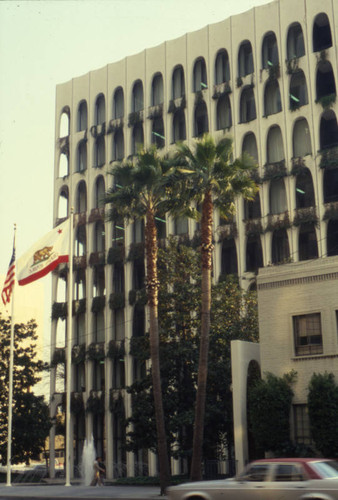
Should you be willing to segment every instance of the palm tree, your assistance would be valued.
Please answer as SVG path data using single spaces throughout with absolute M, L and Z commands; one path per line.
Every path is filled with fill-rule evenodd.
M 175 199 L 174 186 L 178 187 L 172 170 L 169 161 L 160 158 L 155 147 L 148 150 L 140 150 L 137 155 L 136 164 L 129 162 L 114 167 L 112 173 L 115 177 L 115 186 L 106 193 L 104 203 L 110 205 L 107 215 L 108 220 L 118 221 L 122 217 L 127 220 L 145 219 L 146 278 L 146 284 L 149 313 L 150 356 L 151 360 L 154 403 L 157 434 L 161 494 L 165 493 L 166 488 L 169 484 L 170 474 L 162 398 L 160 370 L 159 349 L 158 314 L 158 293 L 159 285 L 157 267 L 158 244 L 155 218 L 160 216 L 175 208 Z M 171 193 L 171 198 L 167 195 Z
M 222 217 L 227 218 L 234 213 L 236 198 L 241 195 L 246 199 L 253 199 L 257 189 L 256 185 L 250 177 L 250 173 L 255 167 L 253 159 L 245 155 L 240 159 L 232 160 L 232 140 L 228 138 L 222 139 L 216 144 L 212 136 L 205 134 L 202 138 L 196 141 L 194 150 L 190 149 L 188 145 L 181 143 L 177 145 L 177 158 L 182 164 L 181 172 L 186 176 L 186 185 L 185 194 L 187 202 L 195 200 L 201 208 L 201 251 L 202 271 L 201 290 L 202 294 L 201 327 L 197 392 L 196 397 L 192 460 L 191 465 L 191 480 L 197 481 L 202 479 L 202 456 L 207 374 L 210 322 L 211 294 L 211 278 L 213 243 L 212 238 L 214 208 L 218 208 Z

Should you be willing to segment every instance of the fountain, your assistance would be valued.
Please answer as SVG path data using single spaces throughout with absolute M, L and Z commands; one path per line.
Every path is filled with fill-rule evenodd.
M 94 442 L 92 434 L 89 441 L 85 440 L 83 449 L 81 469 L 81 475 L 85 486 L 89 486 L 93 478 L 93 464 L 95 460 L 96 456 Z

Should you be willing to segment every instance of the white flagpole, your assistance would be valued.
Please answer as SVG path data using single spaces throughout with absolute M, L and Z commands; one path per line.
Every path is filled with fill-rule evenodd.
M 71 474 L 70 465 L 71 467 L 71 451 L 73 445 L 71 441 L 71 366 L 72 344 L 72 313 L 73 291 L 73 213 L 74 209 L 71 207 L 70 214 L 69 248 L 69 263 L 68 286 L 68 310 L 67 333 L 66 358 L 66 436 L 65 434 L 66 442 L 66 454 L 65 458 L 66 462 L 66 479 L 65 486 L 71 486 L 70 480 Z
M 12 292 L 11 301 L 11 322 L 10 345 L 9 372 L 9 391 L 8 414 L 8 425 L 7 448 L 7 479 L 6 486 L 11 486 L 11 460 L 12 438 L 12 416 L 13 394 L 13 378 L 14 356 L 14 326 L 15 322 L 14 317 L 14 305 L 15 285 L 16 277 L 15 279 Z M 14 250 L 16 245 L 15 241 L 16 235 L 16 224 L 14 224 Z M 15 257 L 15 268 L 16 266 L 16 255 Z M 16 268 L 15 271 L 16 274 Z

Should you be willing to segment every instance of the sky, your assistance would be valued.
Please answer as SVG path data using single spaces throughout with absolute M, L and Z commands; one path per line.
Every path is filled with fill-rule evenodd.
M 17 226 L 16 244 L 17 258 L 53 227 L 53 214 L 54 125 L 55 121 L 55 91 L 56 85 L 148 48 L 211 24 L 265 3 L 270 0 L 54 0 L 38 0 L 14 1 L 0 0 L 0 236 L 0 277 L 6 274 L 12 250 L 14 222 Z M 44 278 L 47 297 L 50 289 L 50 278 Z M 50 303 L 47 298 L 46 309 L 46 318 L 50 317 Z M 0 283 L 2 289 L 3 279 Z

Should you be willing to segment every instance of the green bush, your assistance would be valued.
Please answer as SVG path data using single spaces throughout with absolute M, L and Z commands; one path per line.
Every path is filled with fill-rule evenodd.
M 333 373 L 318 374 L 314 373 L 309 383 L 308 406 L 311 434 L 316 447 L 325 457 L 330 458 L 338 457 L 338 386 L 335 381 Z
M 268 372 L 264 380 L 258 380 L 248 394 L 250 411 L 249 416 L 249 424 L 257 449 L 279 453 L 283 450 L 290 441 L 290 413 L 293 394 L 291 385 L 295 378 L 296 373 L 292 371 L 282 377 L 278 377 Z

